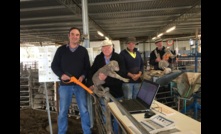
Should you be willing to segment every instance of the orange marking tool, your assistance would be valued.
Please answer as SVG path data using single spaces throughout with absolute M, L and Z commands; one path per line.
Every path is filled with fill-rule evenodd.
M 65 83 L 69 83 L 73 82 L 80 86 L 88 92 L 88 93 L 93 94 L 92 90 L 90 89 L 77 79 L 75 78 L 77 77 L 72 76 L 70 80 L 67 82 L 62 81 Z
M 96 97 L 94 95 L 93 91 L 90 89 L 77 79 L 75 78 L 77 77 L 71 76 L 71 79 L 67 82 L 62 81 L 65 83 L 71 83 L 71 82 L 75 83 L 80 86 L 93 96 L 94 100 L 94 105 L 96 101 Z

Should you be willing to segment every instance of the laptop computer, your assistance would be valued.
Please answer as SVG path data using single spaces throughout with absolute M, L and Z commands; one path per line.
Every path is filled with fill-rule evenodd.
M 147 80 L 144 79 L 141 84 L 141 86 L 140 88 L 137 96 L 136 99 L 123 100 L 119 102 L 128 112 L 132 114 L 133 113 L 140 113 L 150 111 L 150 108 L 153 101 L 159 89 L 160 85 L 154 82 Z

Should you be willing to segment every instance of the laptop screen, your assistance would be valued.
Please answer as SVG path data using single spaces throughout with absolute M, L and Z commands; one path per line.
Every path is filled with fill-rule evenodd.
M 158 91 L 160 85 L 154 82 L 147 80 L 143 80 L 143 81 L 138 94 L 137 97 L 137 99 L 141 101 L 147 108 L 151 108 L 150 107 Z

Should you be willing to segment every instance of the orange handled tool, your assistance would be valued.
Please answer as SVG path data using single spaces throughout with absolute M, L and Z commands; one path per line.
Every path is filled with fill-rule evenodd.
M 75 78 L 77 77 L 72 76 L 70 80 L 67 82 L 62 81 L 65 83 L 69 83 L 73 82 L 80 86 L 88 92 L 88 93 L 93 94 L 92 90 L 91 90 L 81 82 L 77 79 Z
M 67 82 L 62 81 L 65 83 L 71 83 L 71 82 L 75 83 L 80 86 L 84 89 L 94 97 L 94 104 L 96 101 L 96 99 L 92 90 L 90 89 L 77 79 L 75 78 L 77 77 L 71 76 L 71 79 Z

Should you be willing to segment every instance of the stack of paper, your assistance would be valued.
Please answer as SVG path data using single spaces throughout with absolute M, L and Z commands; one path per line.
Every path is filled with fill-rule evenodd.
M 164 117 L 160 115 L 157 114 L 148 119 L 145 119 L 141 121 L 140 122 L 145 129 L 151 134 L 153 134 L 157 133 L 161 131 L 164 131 L 169 130 L 175 128 L 175 124 L 174 121 L 171 120 Z M 135 129 L 137 128 L 135 127 L 132 125 L 128 127 L 134 132 L 134 133 L 139 134 L 139 130 Z

